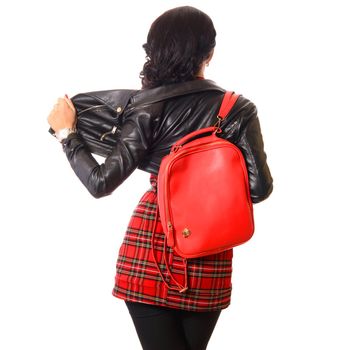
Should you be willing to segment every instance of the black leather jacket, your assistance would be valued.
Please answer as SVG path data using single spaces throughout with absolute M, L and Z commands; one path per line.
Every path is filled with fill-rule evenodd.
M 183 136 L 198 129 L 214 125 L 217 120 L 217 115 L 223 95 L 225 91 L 210 80 L 195 80 L 189 82 L 169 85 L 147 90 L 141 90 L 135 93 L 125 90 L 126 97 L 122 94 L 122 101 L 127 101 L 123 112 L 121 133 L 116 146 L 111 155 L 106 158 L 104 163 L 99 164 L 87 150 L 78 134 L 71 134 L 63 143 L 63 147 L 69 161 L 75 173 L 93 196 L 97 198 L 110 194 L 137 168 L 154 174 L 158 173 L 159 168 L 162 157 L 169 153 L 172 145 Z M 272 191 L 273 183 L 266 160 L 260 126 L 255 105 L 241 95 L 222 125 L 222 132 L 219 136 L 225 138 L 239 147 L 245 158 L 248 170 L 252 202 L 256 203 L 266 199 Z

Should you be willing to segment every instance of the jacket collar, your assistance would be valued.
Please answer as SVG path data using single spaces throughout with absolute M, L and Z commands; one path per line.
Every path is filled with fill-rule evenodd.
M 170 84 L 150 89 L 146 89 L 140 90 L 132 97 L 131 103 L 134 107 L 140 104 L 150 104 L 162 101 L 171 98 L 204 91 L 216 91 L 225 92 L 225 90 L 217 85 L 214 81 L 206 79 L 199 79 L 186 82 Z

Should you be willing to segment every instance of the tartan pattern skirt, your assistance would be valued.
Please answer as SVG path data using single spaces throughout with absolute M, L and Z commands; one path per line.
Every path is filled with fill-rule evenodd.
M 231 297 L 232 253 L 232 249 L 216 254 L 194 259 L 187 259 L 188 289 L 182 293 L 167 287 L 160 276 L 153 258 L 152 249 L 152 233 L 154 229 L 154 244 L 155 256 L 165 279 L 171 287 L 173 283 L 162 260 L 164 240 L 165 235 L 159 218 L 156 214 L 157 209 L 157 178 L 154 174 L 150 176 L 151 187 L 142 197 L 134 211 L 129 223 L 123 242 L 120 248 L 116 268 L 115 284 L 112 294 L 116 297 L 128 301 L 144 303 L 191 311 L 211 311 L 223 309 L 229 306 Z M 170 270 L 177 281 L 183 284 L 185 279 L 185 265 L 182 257 L 168 247 L 167 254 Z

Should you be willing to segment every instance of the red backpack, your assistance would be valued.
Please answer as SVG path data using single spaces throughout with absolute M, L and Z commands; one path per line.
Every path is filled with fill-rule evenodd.
M 174 144 L 169 155 L 165 156 L 162 160 L 158 176 L 158 201 L 160 218 L 166 237 L 166 244 L 171 247 L 183 258 L 195 258 L 221 252 L 248 241 L 252 237 L 254 230 L 253 209 L 251 200 L 247 170 L 244 158 L 239 148 L 230 142 L 216 136 L 221 132 L 220 123 L 229 113 L 239 96 L 231 92 L 226 92 L 221 105 L 218 116 L 218 121 L 215 126 L 197 130 L 187 135 Z M 187 290 L 187 286 L 181 286 L 175 281 L 181 291 Z M 165 261 L 167 266 L 167 260 L 165 255 Z

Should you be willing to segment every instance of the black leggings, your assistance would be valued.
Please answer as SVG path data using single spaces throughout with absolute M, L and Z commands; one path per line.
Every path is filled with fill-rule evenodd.
M 205 350 L 220 314 L 221 311 L 205 312 L 194 312 L 155 306 L 141 303 L 125 302 L 128 308 L 141 343 L 144 350 Z

